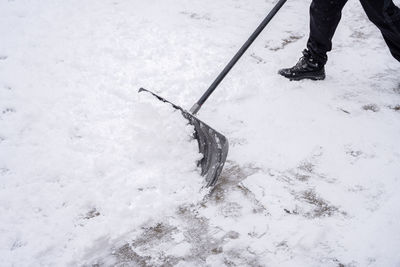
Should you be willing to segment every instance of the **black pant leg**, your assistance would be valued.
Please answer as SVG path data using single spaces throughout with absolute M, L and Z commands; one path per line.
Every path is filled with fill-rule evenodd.
M 380 30 L 385 41 L 388 46 L 390 51 L 394 58 L 400 61 L 400 9 L 394 4 L 392 0 L 360 0 L 361 3 L 368 17 Z
M 313 0 L 310 7 L 310 33 L 309 38 L 307 43 L 307 47 L 313 57 L 324 65 L 328 59 L 326 53 L 332 49 L 332 39 L 338 24 L 341 18 L 341 13 L 343 8 L 347 1 L 348 0 Z

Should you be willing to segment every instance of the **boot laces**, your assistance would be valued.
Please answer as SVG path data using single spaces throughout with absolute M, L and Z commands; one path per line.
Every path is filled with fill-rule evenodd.
M 303 50 L 303 55 L 292 69 L 299 70 L 311 68 L 315 68 L 319 67 L 319 63 L 311 57 L 311 55 L 308 50 Z

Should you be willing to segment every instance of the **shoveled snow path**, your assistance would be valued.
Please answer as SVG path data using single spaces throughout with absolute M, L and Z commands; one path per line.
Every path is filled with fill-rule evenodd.
M 277 68 L 292 65 L 300 55 L 307 38 L 309 1 L 289 1 L 201 110 L 199 117 L 227 136 L 231 146 L 227 164 L 219 184 L 205 198 L 199 190 L 202 182 L 195 170 L 196 144 L 189 140 L 191 130 L 177 112 L 145 96 L 138 96 L 136 92 L 140 86 L 157 91 L 168 99 L 186 108 L 195 102 L 272 6 L 272 1 L 195 0 L 101 1 L 43 1 L 34 4 L 23 0 L 0 2 L 0 66 L 0 254 L 5 265 L 98 265 L 267 266 L 399 266 L 400 260 L 397 250 L 400 245 L 400 213 L 398 189 L 400 185 L 400 65 L 390 55 L 378 31 L 367 19 L 357 1 L 348 2 L 334 40 L 334 51 L 330 53 L 326 80 L 322 82 L 290 82 L 276 75 Z

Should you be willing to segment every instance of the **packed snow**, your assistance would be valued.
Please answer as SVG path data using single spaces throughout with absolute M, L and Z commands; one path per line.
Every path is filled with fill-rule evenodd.
M 400 141 L 400 64 L 392 58 L 378 30 L 369 22 L 358 1 L 349 1 L 334 39 L 334 49 L 329 55 L 326 81 L 291 82 L 275 74 L 279 68 L 294 65 L 307 41 L 309 0 L 288 1 L 200 111 L 199 117 L 227 137 L 230 143 L 228 160 L 217 185 L 212 190 L 206 190 L 196 162 L 201 158 L 190 126 L 179 111 L 145 93 L 137 94 L 140 87 L 152 90 L 188 110 L 201 95 L 276 2 L 269 0 L 114 0 L 110 1 L 2 0 L 0 6 L 0 266 L 364 266 L 400 266 Z

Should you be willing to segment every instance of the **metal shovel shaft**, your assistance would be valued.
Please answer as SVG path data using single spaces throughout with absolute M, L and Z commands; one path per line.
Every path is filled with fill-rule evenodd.
M 250 37 L 243 45 L 203 95 L 193 106 L 190 110 L 190 113 L 152 92 L 142 88 L 138 92 L 144 91 L 149 92 L 163 102 L 170 103 L 175 109 L 179 109 L 184 117 L 188 120 L 190 124 L 194 126 L 194 138 L 198 141 L 199 151 L 204 156 L 199 163 L 202 170 L 201 175 L 205 176 L 207 187 L 215 185 L 225 163 L 229 148 L 229 143 L 225 136 L 215 130 L 194 116 L 199 110 L 204 103 L 222 81 L 232 68 L 254 41 L 287 0 L 279 0 L 275 6 Z
M 197 114 L 201 107 L 208 98 L 214 91 L 237 62 L 259 35 L 271 20 L 285 3 L 288 0 L 279 0 L 278 2 L 261 23 L 254 32 L 242 46 L 239 50 L 215 80 L 201 97 L 193 106 L 190 111 L 193 115 Z

